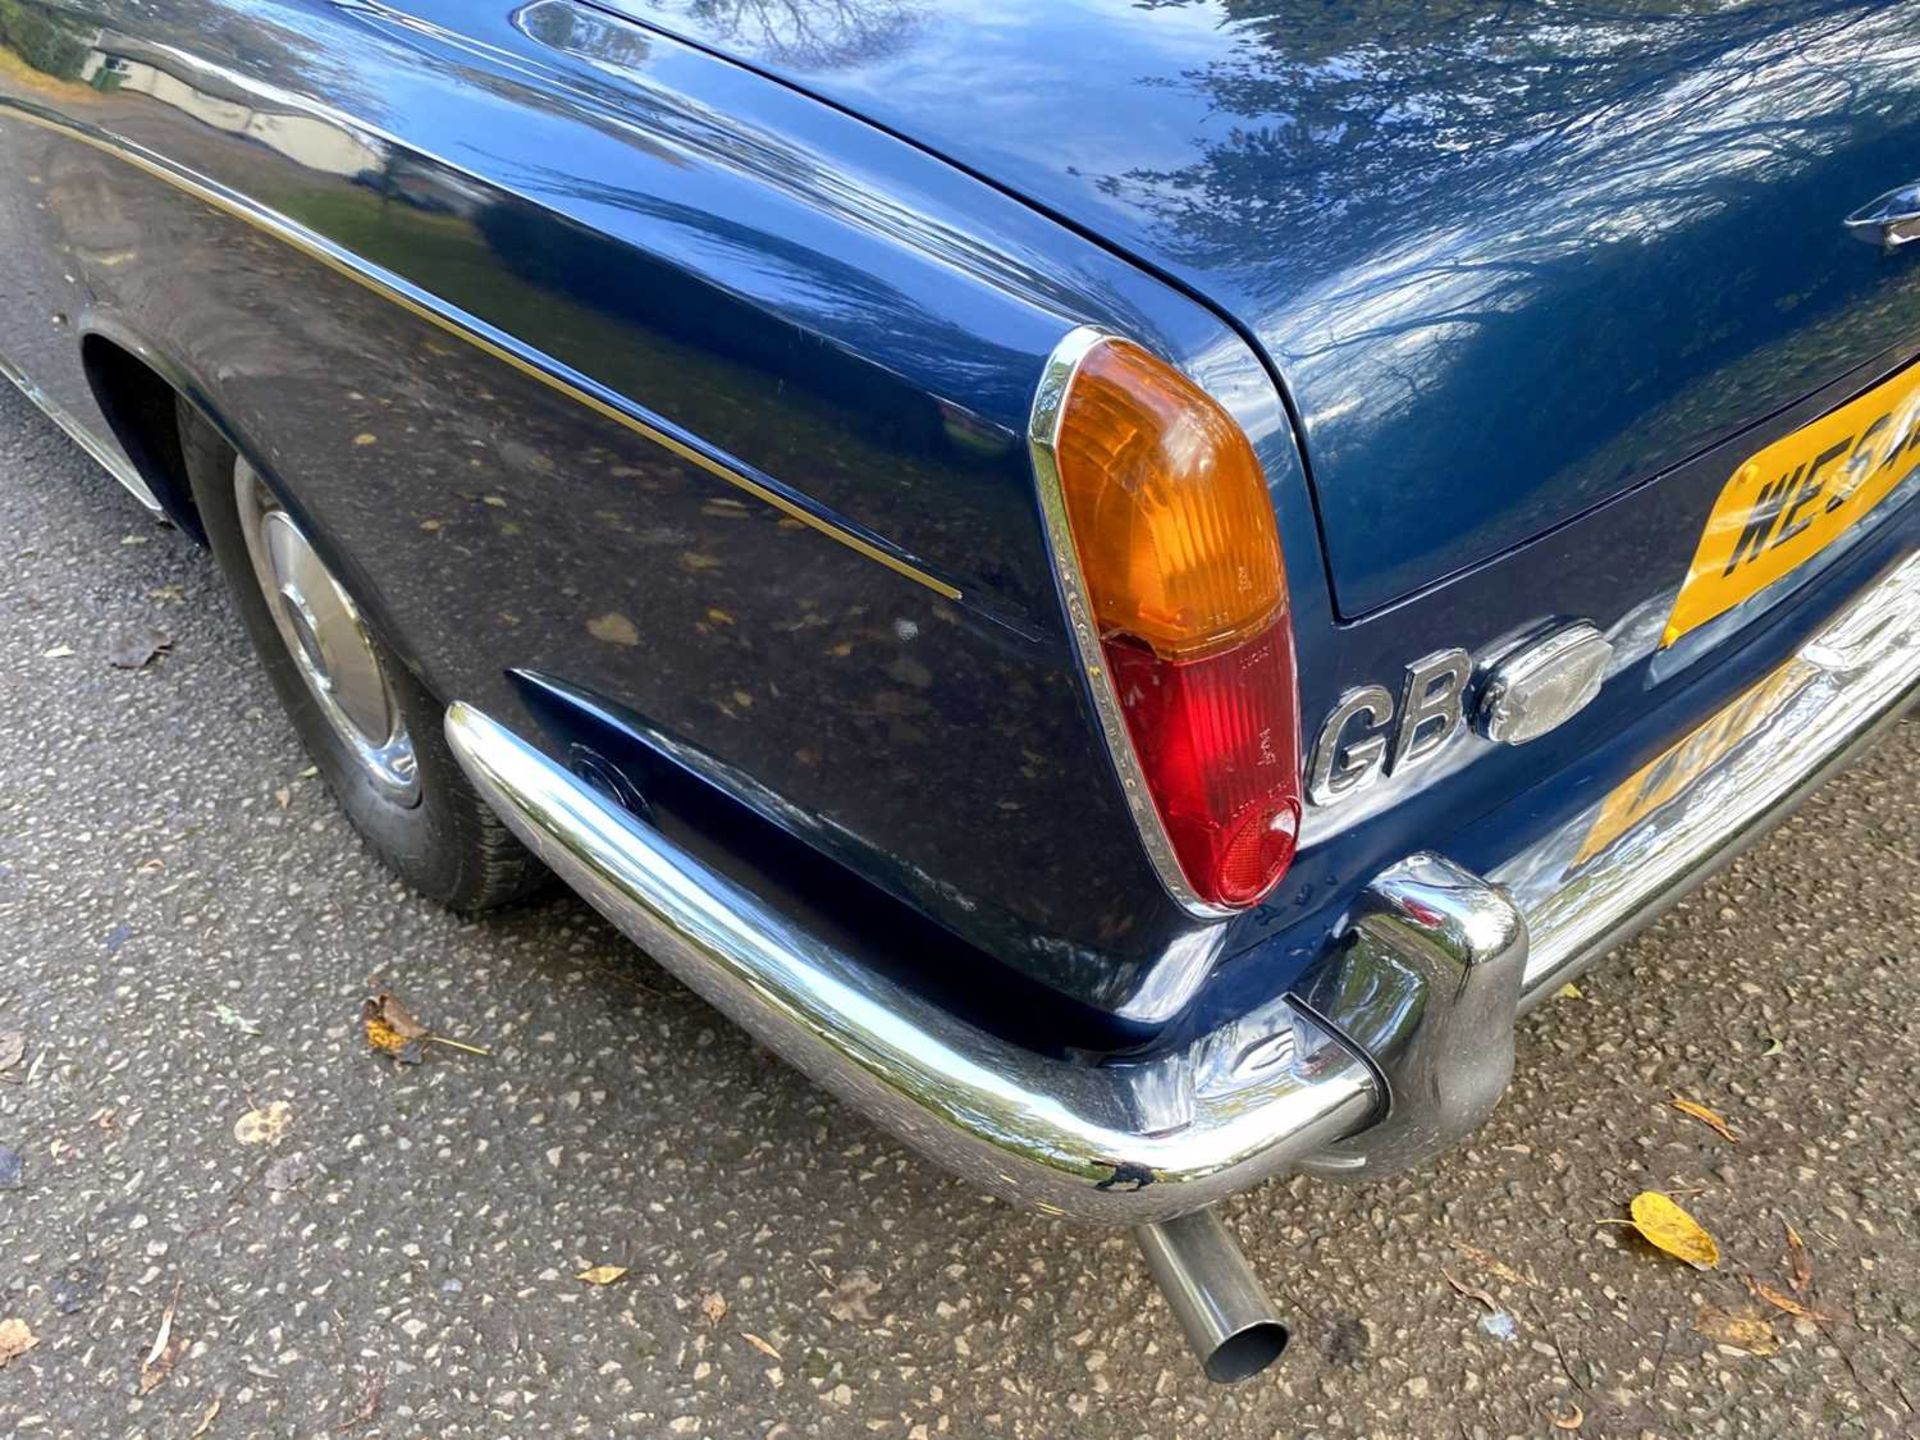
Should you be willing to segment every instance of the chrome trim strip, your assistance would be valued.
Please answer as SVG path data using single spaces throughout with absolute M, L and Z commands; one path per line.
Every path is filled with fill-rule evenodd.
M 1743 723 L 1734 747 L 1682 790 L 1593 856 L 1580 854 L 1607 804 L 1606 797 L 1570 817 L 1540 841 L 1493 871 L 1490 878 L 1506 888 L 1527 917 L 1532 940 L 1521 1008 L 1529 1008 L 1632 936 L 1719 867 L 1729 862 L 1907 710 L 1920 688 L 1920 554 L 1912 554 L 1855 599 L 1783 665 L 1692 734 L 1701 736 L 1753 696 L 1765 699 Z
M 1188 1213 L 1290 1169 L 1365 1175 L 1418 1160 L 1478 1122 L 1497 1098 L 1511 1063 L 1511 1013 L 1536 1002 L 1757 835 L 1832 768 L 1901 714 L 1920 688 L 1920 556 L 1912 556 L 1857 598 L 1776 673 L 1777 691 L 1749 692 L 1721 712 L 1753 723 L 1729 754 L 1606 848 L 1568 869 L 1600 807 L 1591 807 L 1494 873 L 1510 895 L 1433 856 L 1415 855 L 1382 873 L 1355 908 L 1355 941 L 1333 949 L 1296 995 L 1283 996 L 1172 1053 L 1141 1063 L 1091 1066 L 1039 1055 L 975 1028 L 829 944 L 593 790 L 485 714 L 457 702 L 446 715 L 449 744 L 482 795 L 531 848 L 626 934 L 771 1049 L 931 1158 L 1007 1199 L 1078 1219 L 1136 1226 Z M 1749 699 L 1755 693 L 1785 696 L 1769 708 Z
M 1095 327 L 1082 325 L 1067 334 L 1050 355 L 1036 389 L 1029 420 L 1029 449 L 1051 558 L 1080 668 L 1085 677 L 1104 739 L 1137 830 L 1155 872 L 1170 896 L 1190 915 L 1212 921 L 1223 920 L 1236 912 L 1207 902 L 1193 890 L 1182 869 L 1150 793 L 1108 672 L 1090 599 L 1071 534 L 1057 463 L 1057 439 L 1066 397 L 1079 367 L 1096 346 L 1115 337 Z
M 164 518 L 164 509 L 131 462 L 82 425 L 4 356 L 0 354 L 0 377 L 10 382 L 44 414 L 60 428 L 116 481 L 156 517 Z

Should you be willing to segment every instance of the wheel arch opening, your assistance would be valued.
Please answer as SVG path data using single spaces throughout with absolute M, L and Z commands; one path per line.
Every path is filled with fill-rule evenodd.
M 193 497 L 181 443 L 178 407 L 181 393 L 162 374 L 130 350 L 103 334 L 93 333 L 82 340 L 82 360 L 90 388 L 115 437 L 171 522 L 204 546 L 206 538 Z

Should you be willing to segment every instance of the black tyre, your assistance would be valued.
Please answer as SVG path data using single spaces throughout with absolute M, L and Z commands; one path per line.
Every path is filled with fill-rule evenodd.
M 548 874 L 475 793 L 445 743 L 442 706 L 367 625 L 359 608 L 261 478 L 190 405 L 179 405 L 182 447 L 201 522 L 241 618 L 279 698 L 321 775 L 368 843 L 390 868 L 421 893 L 459 911 L 477 911 L 510 902 L 538 889 Z

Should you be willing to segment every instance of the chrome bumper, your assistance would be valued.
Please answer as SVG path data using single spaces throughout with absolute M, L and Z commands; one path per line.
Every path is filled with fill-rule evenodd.
M 1413 856 L 1377 878 L 1355 911 L 1351 942 L 1321 964 L 1302 988 L 1168 1056 L 1094 1068 L 1038 1055 L 970 1026 L 827 944 L 597 793 L 486 715 L 456 702 L 445 721 L 451 747 L 480 792 L 532 849 L 629 937 L 774 1051 L 936 1161 L 1017 1203 L 1093 1221 L 1133 1225 L 1186 1214 L 1289 1169 L 1368 1174 L 1418 1162 L 1485 1119 L 1511 1074 L 1514 1017 L 1638 928 L 1785 813 L 1800 796 L 1903 712 L 1920 684 L 1920 557 L 1914 557 L 1854 602 L 1747 699 L 1737 745 L 1599 854 L 1584 854 L 1602 806 L 1577 816 L 1482 881 L 1435 856 Z

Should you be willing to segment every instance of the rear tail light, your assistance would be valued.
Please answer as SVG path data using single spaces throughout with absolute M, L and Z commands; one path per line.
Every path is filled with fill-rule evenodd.
M 1050 532 L 1070 615 L 1119 770 L 1147 846 L 1171 891 L 1195 909 L 1251 906 L 1272 890 L 1292 860 L 1300 816 L 1298 704 L 1287 588 L 1275 521 L 1262 471 L 1245 434 L 1215 401 L 1184 376 L 1135 345 L 1081 330 L 1057 351 L 1036 403 L 1032 436 Z

